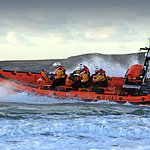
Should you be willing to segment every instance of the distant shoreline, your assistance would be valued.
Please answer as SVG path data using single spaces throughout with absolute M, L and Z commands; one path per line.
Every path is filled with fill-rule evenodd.
M 143 54 L 143 52 L 139 52 L 141 53 L 135 53 L 121 54 L 109 54 L 95 53 L 90 53 L 78 55 L 67 57 L 69 58 L 64 58 L 60 59 L 62 58 L 58 59 L 57 58 L 47 59 L 49 58 L 43 59 L 20 59 L 16 60 L 18 59 L 10 60 L 0 60 L 0 62 L 14 62 L 12 61 L 19 62 L 34 61 L 48 61 L 52 60 L 55 61 L 60 60 L 60 61 L 72 58 L 73 57 L 79 57 L 83 56 L 83 57 L 87 55 L 95 55 L 110 56 L 122 56 L 126 55 L 126 56 L 130 55 L 134 55 Z
M 140 63 L 142 64 L 144 60 L 145 53 L 140 53 L 124 54 L 116 54 L 110 55 L 95 53 L 91 53 L 89 54 L 85 54 L 76 56 L 72 56 L 66 59 L 51 59 L 33 60 L 14 60 L 0 61 L 0 65 L 1 69 L 9 70 L 24 71 L 34 71 L 38 72 L 43 68 L 48 70 L 53 71 L 52 64 L 57 61 L 60 61 L 66 68 L 71 70 L 75 68 L 79 63 L 84 63 L 92 68 L 93 66 L 97 65 L 104 68 L 109 66 L 109 65 L 113 67 L 114 65 L 119 65 L 125 67 L 123 68 L 127 68 L 133 63 Z M 113 65 L 111 64 L 115 64 Z

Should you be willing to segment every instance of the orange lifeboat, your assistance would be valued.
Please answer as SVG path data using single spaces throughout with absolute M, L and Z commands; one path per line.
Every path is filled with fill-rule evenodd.
M 141 104 L 146 104 L 150 105 L 150 78 L 146 78 L 146 71 L 148 70 L 149 64 L 149 59 L 148 60 L 146 56 L 146 62 L 145 60 L 144 66 L 137 64 L 130 66 L 125 76 L 125 78 L 121 77 L 111 77 L 107 76 L 108 83 L 108 87 L 97 87 L 99 88 L 93 90 L 93 88 L 91 84 L 88 88 L 79 88 L 78 90 L 74 90 L 72 87 L 72 83 L 74 80 L 78 80 L 78 76 L 72 80 L 71 79 L 70 81 L 71 77 L 66 79 L 66 85 L 61 86 L 57 86 L 55 89 L 51 89 L 52 80 L 51 78 L 52 76 L 48 72 L 44 70 L 39 73 L 31 72 L 12 71 L 6 70 L 0 70 L 0 86 L 4 86 L 9 89 L 11 88 L 15 90 L 15 91 L 31 93 L 31 94 L 35 94 L 44 96 L 62 98 L 69 98 L 73 99 L 75 98 L 86 101 L 94 101 L 107 100 L 122 103 L 128 102 L 132 103 Z M 148 53 L 150 49 L 145 49 L 143 50 L 148 50 Z M 147 55 L 148 57 L 149 58 L 149 55 Z

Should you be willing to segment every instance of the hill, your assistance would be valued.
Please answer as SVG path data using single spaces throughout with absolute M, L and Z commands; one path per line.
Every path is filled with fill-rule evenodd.
M 94 68 L 96 65 L 106 70 L 107 74 L 114 75 L 124 75 L 124 74 L 129 66 L 133 64 L 138 63 L 143 64 L 144 58 L 144 53 L 129 54 L 119 55 L 108 55 L 97 53 L 90 53 L 92 54 L 87 54 L 75 56 L 70 57 L 66 59 L 60 59 L 40 60 L 28 60 L 0 61 L 0 65 L 1 69 L 9 70 L 24 71 L 29 71 L 38 72 L 43 69 L 50 70 L 48 71 L 52 72 L 54 71 L 52 65 L 54 62 L 59 61 L 65 66 L 68 72 L 70 72 L 76 68 L 76 67 L 79 63 L 83 63 L 89 67 L 91 72 L 93 72 Z

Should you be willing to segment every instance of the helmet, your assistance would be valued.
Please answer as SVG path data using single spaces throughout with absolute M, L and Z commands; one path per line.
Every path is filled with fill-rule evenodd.
M 55 62 L 53 65 L 54 68 L 56 68 L 62 65 L 61 64 L 60 62 Z
M 99 71 L 99 67 L 97 66 L 95 66 L 95 72 Z
M 84 65 L 81 63 L 77 66 L 76 70 L 83 70 L 84 69 Z

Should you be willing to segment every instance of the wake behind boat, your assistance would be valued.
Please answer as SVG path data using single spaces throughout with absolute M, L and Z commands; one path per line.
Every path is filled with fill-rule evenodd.
M 95 88 L 91 85 L 88 87 L 79 87 L 78 89 L 74 89 L 72 85 L 72 80 L 67 80 L 66 78 L 65 85 L 61 85 L 57 86 L 54 88 L 52 88 L 52 83 L 53 81 L 50 74 L 49 75 L 48 73 L 49 77 L 47 75 L 48 71 L 41 71 L 40 73 L 30 72 L 15 71 L 5 70 L 0 70 L 0 86 L 3 86 L 14 91 L 15 92 L 25 92 L 37 95 L 47 96 L 50 97 L 65 98 L 78 99 L 86 101 L 94 101 L 107 100 L 121 103 L 125 103 L 127 102 L 135 104 L 145 104 L 150 105 L 150 78 L 147 77 L 148 70 L 149 66 L 150 56 L 150 48 L 145 47 L 147 48 L 142 48 L 140 49 L 146 51 L 145 60 L 143 65 L 139 64 L 137 64 L 130 66 L 125 75 L 125 77 L 114 77 L 106 76 L 107 80 L 107 86 L 99 86 Z

